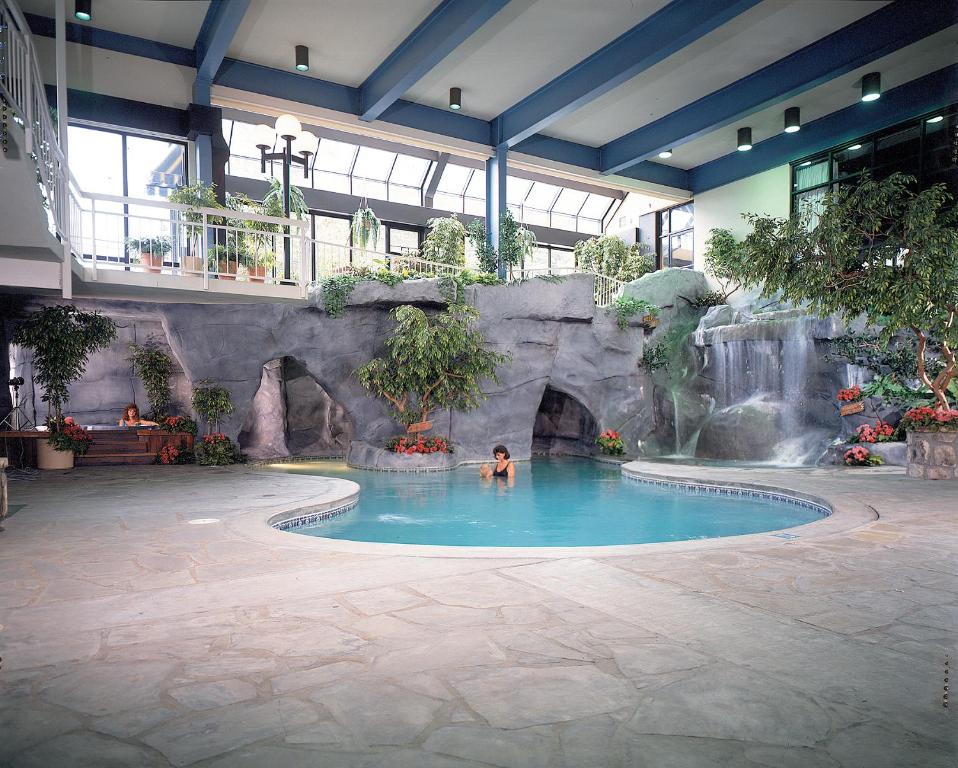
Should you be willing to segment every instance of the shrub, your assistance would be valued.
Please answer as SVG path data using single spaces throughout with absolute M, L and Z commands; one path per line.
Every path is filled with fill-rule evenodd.
M 875 466 L 883 464 L 883 459 L 879 456 L 871 454 L 868 449 L 862 446 L 856 446 L 844 452 L 844 463 L 849 466 Z
M 166 465 L 179 465 L 193 463 L 195 459 L 194 451 L 188 449 L 170 444 L 165 446 L 158 452 L 155 463 Z
M 453 447 L 446 437 L 435 436 L 425 437 L 421 435 L 417 437 L 398 436 L 389 439 L 386 443 L 386 449 L 396 453 L 412 455 L 417 453 L 421 454 L 442 453 L 449 454 L 454 453 Z
M 227 436 L 221 433 L 212 433 L 204 436 L 201 442 L 197 443 L 194 452 L 196 463 L 205 466 L 223 466 L 241 462 L 245 459 L 239 450 Z
M 867 424 L 860 425 L 857 429 L 856 434 L 851 437 L 849 442 L 866 443 L 888 442 L 894 440 L 895 436 L 895 428 L 879 419 L 875 426 Z
M 659 308 L 644 300 L 638 299 L 628 296 L 618 296 L 607 308 L 607 312 L 615 314 L 618 327 L 623 330 L 627 328 L 630 318 L 637 314 L 641 313 L 645 316 L 649 316 L 654 319 L 658 317 L 660 310 Z
M 171 433 L 186 433 L 196 437 L 198 431 L 198 425 L 193 419 L 183 416 L 167 416 L 160 423 L 160 428 Z
M 220 418 L 233 412 L 233 406 L 229 391 L 225 387 L 214 385 L 207 381 L 202 381 L 193 391 L 192 405 L 194 409 L 207 423 L 209 433 L 218 432 Z
M 940 409 L 924 406 L 908 409 L 902 420 L 902 424 L 905 430 L 942 431 L 953 431 L 958 430 L 958 410 L 952 409 Z
M 617 235 L 603 235 L 602 237 L 594 238 L 576 243 L 574 250 L 576 262 L 581 269 L 589 270 L 625 282 L 629 282 L 655 270 L 655 265 L 649 248 L 645 244 L 637 243 L 629 246 Z
M 93 440 L 88 431 L 75 423 L 71 417 L 66 417 L 62 423 L 56 429 L 51 423 L 48 444 L 57 451 L 72 452 L 76 455 L 82 456 L 86 453 Z
M 618 431 L 610 429 L 602 431 L 596 441 L 596 443 L 603 454 L 612 455 L 623 455 L 625 452 L 624 443 Z
M 862 392 L 861 388 L 857 386 L 840 389 L 837 395 L 837 399 L 842 402 L 854 402 L 862 397 Z

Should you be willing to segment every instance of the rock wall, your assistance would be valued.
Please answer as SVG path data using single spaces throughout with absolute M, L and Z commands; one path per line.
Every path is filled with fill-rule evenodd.
M 329 318 L 318 295 L 309 304 L 197 304 L 75 300 L 84 309 L 100 309 L 119 321 L 122 339 L 92 360 L 86 377 L 72 388 L 69 411 L 86 423 L 110 423 L 135 393 L 137 402 L 147 402 L 126 361 L 126 341 L 161 334 L 184 371 L 177 379 L 177 393 L 185 407 L 190 386 L 204 378 L 229 388 L 236 409 L 221 425 L 222 430 L 265 457 L 311 452 L 319 441 L 357 439 L 375 445 L 401 431 L 383 401 L 367 395 L 351 375 L 357 367 L 383 352 L 383 343 L 391 327 L 390 308 L 407 301 L 433 310 L 442 304 L 435 280 L 409 281 L 395 288 L 368 282 L 353 292 L 343 318 Z M 500 368 L 501 384 L 488 383 L 487 399 L 477 411 L 434 414 L 434 433 L 450 435 L 460 460 L 487 459 L 494 444 L 506 444 L 515 459 L 531 456 L 535 420 L 547 386 L 572 397 L 586 409 L 599 428 L 618 428 L 631 449 L 653 429 L 652 383 L 640 367 L 644 332 L 635 325 L 621 331 L 608 311 L 594 307 L 592 277 L 575 275 L 557 282 L 537 279 L 507 286 L 468 286 L 465 299 L 480 310 L 479 326 L 492 348 L 511 355 L 512 361 Z M 302 373 L 294 387 L 278 368 L 289 365 Z M 302 383 L 310 393 L 292 391 Z

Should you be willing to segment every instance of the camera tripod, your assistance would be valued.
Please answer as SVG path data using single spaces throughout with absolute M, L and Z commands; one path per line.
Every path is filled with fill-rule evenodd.
M 36 426 L 33 422 L 27 415 L 20 403 L 19 388 L 25 382 L 22 377 L 11 378 L 7 385 L 14 389 L 13 402 L 13 408 L 10 412 L 0 423 L 0 429 L 4 429 L 12 431 L 19 431 Z

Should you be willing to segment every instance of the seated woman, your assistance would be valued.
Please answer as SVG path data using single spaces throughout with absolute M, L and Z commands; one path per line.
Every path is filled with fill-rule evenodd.
M 493 453 L 496 460 L 496 464 L 493 469 L 487 464 L 483 464 L 480 468 L 480 475 L 484 478 L 506 478 L 513 479 L 515 476 L 515 464 L 511 462 L 509 452 L 505 446 L 498 445 L 493 449 Z
M 156 422 L 147 420 L 141 418 L 138 407 L 135 403 L 131 403 L 125 408 L 123 416 L 119 421 L 119 426 L 132 427 L 158 426 Z

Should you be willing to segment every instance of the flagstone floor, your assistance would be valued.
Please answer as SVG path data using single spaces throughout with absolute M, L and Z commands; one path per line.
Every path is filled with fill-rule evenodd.
M 265 528 L 266 517 L 350 492 L 340 481 L 240 468 L 148 467 L 88 468 L 10 482 L 12 512 L 0 539 L 0 766 L 117 766 L 474 768 L 478 766 L 693 768 L 700 766 L 931 768 L 956 766 L 956 709 L 943 707 L 944 680 L 958 653 L 958 484 L 911 481 L 896 470 L 780 470 L 641 465 L 646 472 L 777 485 L 827 498 L 840 510 L 856 510 L 848 526 L 787 539 L 766 535 L 605 556 L 428 557 L 396 551 L 357 552 Z

